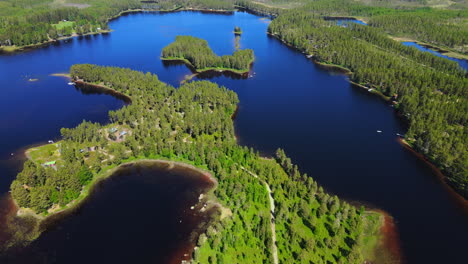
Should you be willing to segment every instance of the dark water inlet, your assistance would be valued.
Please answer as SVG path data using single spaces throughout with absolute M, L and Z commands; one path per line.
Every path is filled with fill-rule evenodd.
M 72 40 L 26 53 L 0 57 L 0 87 L 6 96 L 0 97 L 0 157 L 6 161 L 17 148 L 36 142 L 45 141 L 58 135 L 61 126 L 74 127 L 84 118 L 103 122 L 107 121 L 107 111 L 123 106 L 122 102 L 105 95 L 84 95 L 67 85 L 67 81 L 57 77 L 47 77 L 50 73 L 66 72 L 73 63 L 87 63 L 124 67 L 158 74 L 160 80 L 177 86 L 190 71 L 185 65 L 165 67 L 159 58 L 163 47 L 174 41 L 176 35 L 192 35 L 206 40 L 217 55 L 233 54 L 235 44 L 232 28 L 239 26 L 244 30 L 240 41 L 241 47 L 254 49 L 256 57 L 250 78 L 239 80 L 224 76 L 208 76 L 210 80 L 236 91 L 240 99 L 239 110 L 235 120 L 236 132 L 241 144 L 253 147 L 268 156 L 279 147 L 283 148 L 303 172 L 311 176 L 329 191 L 349 200 L 363 201 L 388 212 L 394 217 L 399 234 L 403 253 L 408 263 L 464 263 L 466 259 L 465 249 L 468 242 L 467 218 L 427 165 L 405 149 L 396 140 L 396 133 L 405 134 L 405 129 L 392 108 L 367 91 L 351 87 L 345 76 L 320 68 L 304 56 L 266 34 L 267 24 L 257 16 L 238 12 L 231 15 L 203 14 L 192 11 L 166 14 L 146 13 L 131 14 L 111 22 L 112 34 Z M 4 166 L 0 163 L 0 190 L 6 193 L 18 169 Z M 121 228 L 125 233 L 134 226 L 151 224 L 134 215 Z M 152 243 L 140 244 L 139 252 L 121 251 L 130 254 L 148 254 L 154 250 Z M 140 233 L 140 241 L 151 241 L 157 237 Z M 120 198 L 109 202 L 110 208 L 121 202 Z M 112 214 L 98 221 L 113 221 Z M 26 80 L 35 77 L 40 81 L 31 83 Z M 155 204 L 161 200 L 147 197 Z M 55 244 L 50 244 L 50 249 L 54 250 Z M 77 254 L 69 252 L 72 259 Z M 93 233 L 87 238 L 92 241 Z
M 201 213 L 199 195 L 213 188 L 215 184 L 206 173 L 184 166 L 172 166 L 167 163 L 145 161 L 122 166 L 115 171 L 113 175 L 97 184 L 87 200 L 77 208 L 48 218 L 42 225 L 46 231 L 28 247 L 12 251 L 1 259 L 1 263 L 178 263 L 189 259 L 199 234 L 205 231 L 212 214 L 216 212 L 215 208 Z

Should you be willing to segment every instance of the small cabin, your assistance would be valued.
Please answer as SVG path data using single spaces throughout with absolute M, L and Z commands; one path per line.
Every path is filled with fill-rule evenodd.
M 56 161 L 49 161 L 51 162 L 47 162 L 42 165 L 45 167 L 55 167 L 56 163 Z
M 109 129 L 109 133 L 114 133 L 118 131 L 119 130 L 115 127 Z

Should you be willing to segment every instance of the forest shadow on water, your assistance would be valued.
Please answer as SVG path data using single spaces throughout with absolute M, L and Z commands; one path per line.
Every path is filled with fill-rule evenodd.
M 193 66 L 189 65 L 182 61 L 174 60 L 161 60 L 163 66 L 168 69 L 172 67 L 179 67 L 186 66 L 190 71 L 193 75 L 186 75 L 184 80 L 189 80 L 195 77 L 199 80 L 210 80 L 215 78 L 224 77 L 229 78 L 235 80 L 245 80 L 252 76 L 250 72 L 241 74 L 229 71 L 225 71 L 211 70 L 205 71 L 198 73 Z M 251 69 L 253 65 L 252 62 Z
M 76 82 L 75 83 L 75 89 L 81 93 L 81 94 L 88 95 L 110 95 L 117 99 L 121 100 L 122 101 L 126 104 L 130 104 L 131 102 L 131 98 L 121 93 L 115 91 L 115 90 L 102 86 L 97 85 L 93 85 L 79 81 L 78 81 Z
M 38 228 L 45 231 L 35 240 L 25 247 L 10 248 L 0 259 L 0 263 L 166 263 L 171 264 L 190 259 L 198 236 L 205 231 L 211 221 L 218 213 L 218 206 L 206 207 L 206 199 L 199 199 L 201 194 L 206 193 L 215 188 L 216 184 L 208 174 L 188 166 L 164 162 L 144 161 L 120 166 L 111 176 L 97 183 L 86 200 L 76 207 L 51 216 L 42 221 L 40 227 L 36 227 L 34 222 L 17 222 L 22 217 L 15 217 L 17 208 L 8 196 L 0 202 L 10 204 L 2 207 L 0 219 L 2 226 L 7 226 L 4 222 L 13 217 L 17 219 L 15 224 L 23 227 L 8 225 L 14 229 L 20 228 L 33 230 Z M 3 241 L 10 235 L 4 230 L 0 234 Z

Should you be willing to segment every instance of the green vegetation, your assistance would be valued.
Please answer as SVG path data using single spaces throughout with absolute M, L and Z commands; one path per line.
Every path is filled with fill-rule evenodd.
M 56 30 L 62 30 L 67 27 L 72 28 L 73 28 L 75 23 L 71 21 L 61 21 L 57 24 L 52 24 L 52 26 L 54 26 Z
M 369 25 L 382 28 L 388 33 L 394 36 L 403 37 L 407 37 L 428 43 L 432 45 L 450 48 L 464 54 L 468 54 L 468 10 L 436 10 L 427 8 L 378 16 L 374 17 L 370 20 Z
M 27 156 L 31 159 L 41 163 L 45 163 L 59 158 L 60 154 L 58 150 L 58 144 L 48 144 L 42 146 L 29 149 L 26 153 Z
M 422 153 L 441 168 L 447 176 L 448 182 L 464 196 L 468 198 L 468 162 L 466 128 L 468 99 L 467 94 L 468 80 L 465 72 L 455 62 L 418 51 L 414 48 L 404 46 L 392 40 L 381 29 L 358 25 L 351 25 L 347 28 L 336 26 L 307 11 L 294 10 L 283 13 L 270 24 L 269 33 L 313 56 L 319 62 L 336 65 L 349 69 L 353 74 L 349 77 L 352 81 L 382 93 L 396 102 L 396 108 L 411 125 L 406 137 L 414 149 Z
M 174 42 L 163 48 L 161 58 L 164 60 L 181 60 L 193 67 L 198 72 L 210 70 L 226 70 L 238 73 L 245 73 L 249 71 L 251 63 L 254 61 L 254 55 L 253 50 L 249 49 L 235 51 L 232 55 L 217 56 L 208 45 L 207 41 L 202 39 L 190 36 L 177 36 L 175 42 Z
M 214 217 L 210 227 L 198 238 L 198 246 L 193 255 L 193 263 L 274 263 L 272 224 L 276 225 L 276 241 L 280 263 L 288 262 L 292 259 L 300 259 L 305 263 L 362 263 L 364 259 L 372 260 L 372 253 L 379 235 L 382 218 L 380 214 L 359 210 L 334 196 L 330 196 L 310 177 L 301 173 L 282 150 L 278 150 L 275 159 L 262 158 L 252 149 L 239 146 L 235 140 L 232 116 L 239 101 L 234 92 L 206 81 L 189 82 L 176 89 L 159 81 L 156 75 L 118 68 L 89 65 L 74 65 L 71 69 L 71 76 L 89 83 L 105 85 L 132 98 L 132 103 L 109 113 L 111 124 L 106 126 L 85 122 L 74 128 L 61 130 L 63 140 L 59 142 L 60 165 L 55 168 L 43 168 L 40 162 L 29 160 L 11 186 L 14 199 L 23 207 L 30 207 L 37 212 L 43 212 L 52 207 L 62 207 L 74 200 L 82 199 L 92 183 L 110 173 L 110 169 L 129 160 L 150 159 L 165 159 L 181 161 L 209 170 L 218 180 L 218 186 L 213 193 L 226 212 Z M 268 188 L 271 188 L 275 209 L 274 219 L 272 223 Z M 122 131 L 127 131 L 125 136 L 119 136 Z
M 240 27 L 236 26 L 234 29 L 234 34 L 237 35 L 241 35 L 242 33 L 242 31 Z

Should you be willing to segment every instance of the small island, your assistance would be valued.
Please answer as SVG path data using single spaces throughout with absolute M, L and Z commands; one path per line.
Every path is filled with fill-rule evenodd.
M 235 26 L 234 30 L 234 34 L 237 36 L 242 34 L 242 31 L 240 27 L 236 26 Z
M 206 40 L 190 36 L 177 36 L 175 41 L 162 49 L 161 59 L 168 61 L 182 61 L 192 68 L 197 73 L 209 71 L 226 71 L 238 74 L 248 74 L 250 67 L 254 60 L 254 53 L 252 49 L 237 50 L 231 55 L 217 56 L 209 46 Z

